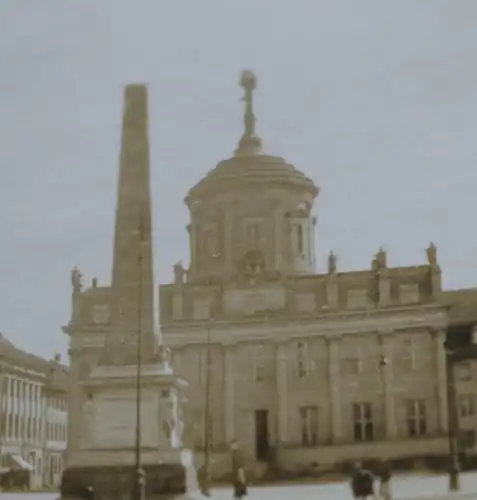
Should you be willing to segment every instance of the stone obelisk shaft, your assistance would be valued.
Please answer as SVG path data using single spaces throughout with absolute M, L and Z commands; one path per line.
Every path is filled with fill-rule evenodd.
M 150 179 L 150 162 L 148 132 L 148 110 L 147 87 L 141 84 L 132 84 L 125 88 L 120 162 L 115 225 L 114 248 L 112 276 L 112 286 L 115 299 L 113 314 L 114 333 L 129 352 L 140 331 L 144 353 L 153 354 L 156 349 L 156 339 L 154 329 L 154 282 L 152 245 Z

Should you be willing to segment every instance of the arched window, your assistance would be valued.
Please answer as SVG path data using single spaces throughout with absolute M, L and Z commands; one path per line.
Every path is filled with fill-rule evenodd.
M 301 224 L 300 223 L 297 227 L 297 244 L 298 252 L 301 254 L 303 254 L 304 245 L 303 242 L 303 228 Z

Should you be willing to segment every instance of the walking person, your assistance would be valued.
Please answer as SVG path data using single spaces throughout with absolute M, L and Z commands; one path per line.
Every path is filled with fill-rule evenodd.
M 351 478 L 351 487 L 354 499 L 357 500 L 366 500 L 370 497 L 374 497 L 374 477 L 372 473 L 368 470 L 364 468 L 360 462 L 357 462 L 354 466 Z
M 236 477 L 234 483 L 234 499 L 241 499 L 247 495 L 247 487 L 245 473 L 244 469 L 240 466 L 237 470 Z
M 380 482 L 379 487 L 379 498 L 382 500 L 391 500 L 392 496 L 391 495 L 390 481 L 392 476 L 391 467 L 388 461 L 383 459 L 379 464 L 377 474 Z

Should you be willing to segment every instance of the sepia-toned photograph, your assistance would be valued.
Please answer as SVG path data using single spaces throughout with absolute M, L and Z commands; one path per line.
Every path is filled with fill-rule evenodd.
M 442 0 L 391 2 L 367 0 L 114 0 L 2 0 L 0 10 L 0 500 L 477 500 L 477 239 L 470 230 L 477 205 L 477 2 Z

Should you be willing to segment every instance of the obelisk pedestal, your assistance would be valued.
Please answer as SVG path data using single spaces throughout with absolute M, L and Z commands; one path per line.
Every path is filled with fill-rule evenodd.
M 84 420 L 84 432 L 79 453 L 64 475 L 62 489 L 63 496 L 89 488 L 96 499 L 108 498 L 129 499 L 134 488 L 136 443 L 135 442 L 137 390 L 136 365 L 98 365 L 84 384 L 88 400 L 83 404 Z M 183 448 L 182 443 L 183 422 L 180 401 L 182 388 L 188 383 L 175 375 L 162 354 L 160 361 L 141 366 L 141 436 L 140 451 L 141 463 L 146 479 L 146 498 L 152 498 L 156 495 L 166 495 L 170 498 L 193 498 L 198 495 L 197 476 L 191 451 Z M 165 349 L 161 348 L 160 353 L 165 353 Z

